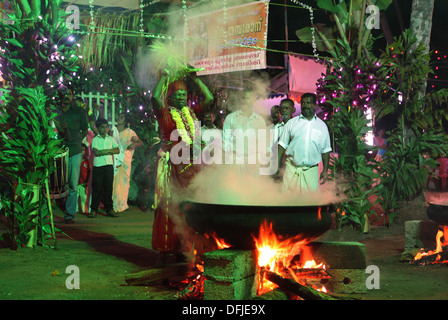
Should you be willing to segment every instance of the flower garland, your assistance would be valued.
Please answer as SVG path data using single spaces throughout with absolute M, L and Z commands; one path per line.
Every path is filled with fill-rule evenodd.
M 181 113 L 175 108 L 170 108 L 170 113 L 173 119 L 176 124 L 176 127 L 183 141 L 188 145 L 192 144 L 194 136 L 195 130 L 195 115 L 191 113 L 189 108 L 185 106 L 181 109 Z M 187 126 L 189 130 L 185 127 Z

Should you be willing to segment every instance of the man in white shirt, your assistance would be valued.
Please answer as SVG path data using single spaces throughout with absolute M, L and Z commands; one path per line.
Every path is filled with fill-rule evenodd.
M 226 118 L 223 125 L 223 148 L 226 156 L 225 163 L 228 164 L 257 164 L 257 156 L 259 152 L 266 152 L 266 149 L 257 151 L 259 132 L 260 129 L 265 130 L 263 134 L 266 134 L 266 122 L 262 116 L 254 112 L 252 95 L 250 91 L 245 91 L 241 100 L 242 105 L 241 109 L 230 114 Z
M 323 184 L 327 179 L 327 174 L 331 149 L 331 145 L 329 133 L 327 126 L 324 122 L 315 115 L 315 111 L 317 104 L 317 98 L 315 94 L 310 93 L 306 93 L 302 96 L 301 107 L 302 111 L 299 117 L 292 118 L 285 126 L 279 140 L 278 153 L 279 164 L 285 154 L 286 155 L 285 170 L 283 177 L 283 191 L 294 191 L 299 193 L 306 190 L 317 190 L 319 186 L 319 170 L 318 164 L 323 161 L 323 169 L 320 180 Z
M 120 150 L 118 145 L 114 138 L 108 134 L 109 127 L 107 120 L 101 118 L 96 121 L 96 126 L 98 129 L 99 133 L 92 141 L 92 149 L 95 156 L 93 165 L 92 176 L 92 194 L 91 211 L 88 217 L 91 218 L 95 218 L 101 201 L 101 197 L 104 191 L 104 198 L 103 202 L 107 216 L 114 217 L 119 217 L 113 210 L 113 202 L 112 198 L 114 174 L 114 154 L 119 154 Z

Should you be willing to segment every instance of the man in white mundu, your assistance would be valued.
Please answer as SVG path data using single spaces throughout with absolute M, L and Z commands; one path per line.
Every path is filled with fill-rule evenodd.
M 301 115 L 288 121 L 284 128 L 279 140 L 278 155 L 279 165 L 284 155 L 286 155 L 285 165 L 285 169 L 283 177 L 283 191 L 292 191 L 300 193 L 307 190 L 317 190 L 319 187 L 319 169 L 318 165 L 322 160 L 323 164 L 323 170 L 320 177 L 321 184 L 327 180 L 327 174 L 331 149 L 331 145 L 329 133 L 327 126 L 324 122 L 315 115 L 315 111 L 317 104 L 317 98 L 315 94 L 310 93 L 306 93 L 302 96 L 301 105 Z

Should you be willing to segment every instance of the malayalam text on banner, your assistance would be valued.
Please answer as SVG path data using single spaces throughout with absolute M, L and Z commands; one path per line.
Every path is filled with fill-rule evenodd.
M 262 69 L 266 68 L 266 48 L 267 36 L 268 2 L 255 2 L 247 4 L 228 8 L 194 16 L 188 17 L 186 35 L 187 35 L 186 48 L 186 55 L 196 68 L 204 68 L 204 71 L 198 72 L 198 75 L 214 74 L 227 72 L 253 70 Z

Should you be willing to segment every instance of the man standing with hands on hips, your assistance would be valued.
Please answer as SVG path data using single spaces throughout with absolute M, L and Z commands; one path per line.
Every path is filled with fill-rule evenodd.
M 301 115 L 292 119 L 287 122 L 279 139 L 278 152 L 278 164 L 282 163 L 283 156 L 286 156 L 285 167 L 283 178 L 283 191 L 290 191 L 298 193 L 309 190 L 312 191 L 319 189 L 319 182 L 326 183 L 331 149 L 330 137 L 327 125 L 320 119 L 316 116 L 315 112 L 317 105 L 317 96 L 312 93 L 306 93 L 302 96 L 301 103 Z M 323 170 L 319 178 L 319 169 L 318 164 L 323 161 Z M 280 178 L 280 172 L 277 171 L 275 178 Z

